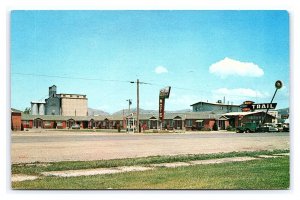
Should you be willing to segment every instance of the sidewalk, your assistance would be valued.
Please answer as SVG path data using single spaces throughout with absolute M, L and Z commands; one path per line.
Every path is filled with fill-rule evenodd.
M 275 158 L 285 156 L 289 156 L 289 153 L 282 153 L 284 154 L 262 155 L 255 157 L 235 157 L 215 159 L 203 160 L 198 160 L 186 162 L 161 163 L 157 164 L 152 164 L 140 166 L 125 166 L 109 168 L 101 168 L 91 169 L 75 170 L 57 171 L 41 172 L 40 176 L 36 176 L 17 174 L 12 175 L 11 180 L 12 182 L 19 181 L 34 180 L 42 178 L 46 176 L 67 177 L 89 176 L 96 175 L 112 174 L 121 173 L 132 172 L 152 170 L 157 169 L 162 167 L 167 168 L 172 168 L 186 166 L 216 164 L 234 162 L 241 162 L 253 160 L 264 159 Z

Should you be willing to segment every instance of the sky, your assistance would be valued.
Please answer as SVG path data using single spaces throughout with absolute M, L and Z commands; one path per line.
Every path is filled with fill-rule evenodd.
M 191 104 L 201 101 L 216 102 L 225 98 L 226 103 L 239 105 L 248 99 L 258 103 L 269 103 L 275 91 L 275 80 L 281 80 L 284 85 L 277 93 L 273 102 L 278 103 L 276 108 L 284 108 L 289 107 L 289 78 L 290 74 L 289 47 L 289 14 L 285 11 L 171 11 L 164 10 L 148 11 L 41 11 L 34 10 L 27 11 L 11 11 L 10 43 L 11 85 L 11 107 L 22 110 L 30 106 L 31 101 L 43 100 L 48 97 L 48 88 L 56 84 L 58 93 L 87 94 L 88 102 L 88 107 L 105 111 L 111 113 L 128 108 L 128 99 L 132 99 L 132 107 L 136 107 L 136 82 L 138 78 L 140 82 L 140 108 L 158 110 L 159 90 L 167 86 L 171 86 L 170 98 L 166 100 L 165 110 L 173 110 L 191 109 Z

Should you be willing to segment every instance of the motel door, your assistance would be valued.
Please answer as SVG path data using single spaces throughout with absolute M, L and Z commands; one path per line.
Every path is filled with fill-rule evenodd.
M 156 120 L 151 120 L 150 118 L 150 129 L 156 129 L 157 127 L 157 120 L 155 119 Z
M 182 129 L 182 118 L 178 116 L 177 116 L 173 119 L 174 123 L 174 129 Z
M 67 127 L 70 128 L 75 124 L 75 120 L 71 119 L 67 121 Z
M 225 121 L 223 120 L 218 120 L 218 126 L 220 129 L 221 130 L 225 130 Z
M 35 119 L 34 122 L 34 127 L 37 128 L 42 128 L 42 121 L 43 123 L 42 119 Z

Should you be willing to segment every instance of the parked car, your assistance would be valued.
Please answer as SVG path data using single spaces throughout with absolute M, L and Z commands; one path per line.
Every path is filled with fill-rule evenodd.
M 275 124 L 270 123 L 266 123 L 264 124 L 260 127 L 260 131 L 263 132 L 278 132 L 278 128 L 275 127 Z
M 244 123 L 240 126 L 237 127 L 236 130 L 237 133 L 241 133 L 245 132 L 247 133 L 254 132 L 258 132 L 259 130 L 259 128 L 256 123 L 252 122 L 247 122 L 245 123 Z
M 276 124 L 275 125 L 276 129 L 277 128 L 279 132 L 282 132 L 283 130 L 283 124 L 282 123 L 278 123 Z
M 283 127 L 283 131 L 285 132 L 289 132 L 289 124 L 284 124 Z
M 74 124 L 74 126 L 73 124 L 71 128 L 74 129 L 80 129 L 80 125 L 76 124 Z

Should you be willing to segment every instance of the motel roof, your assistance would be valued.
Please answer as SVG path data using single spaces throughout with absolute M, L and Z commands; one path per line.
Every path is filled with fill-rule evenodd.
M 127 116 L 119 115 L 95 116 L 72 116 L 50 115 L 30 115 L 22 113 L 22 120 L 32 120 L 36 119 L 49 120 L 65 121 L 69 120 L 82 121 L 89 121 L 93 120 L 97 121 L 112 120 L 120 120 L 120 121 Z M 165 113 L 165 115 L 164 119 L 167 120 L 173 120 L 175 119 L 180 120 L 190 119 L 194 120 L 213 119 L 218 119 L 225 115 L 221 114 L 218 114 L 213 112 L 188 112 L 184 113 Z M 158 113 L 156 114 L 140 114 L 139 119 L 142 120 L 158 120 L 159 118 Z M 136 112 L 132 117 L 136 118 Z
M 221 103 L 216 103 L 206 102 L 200 101 L 196 103 L 195 103 L 189 106 L 192 106 L 196 105 L 200 103 L 213 105 L 224 106 L 229 106 L 240 107 L 240 105 L 227 104 Z
M 265 111 L 255 111 L 251 112 L 233 112 L 223 114 L 226 116 L 243 116 L 255 114 L 260 113 L 265 113 Z M 271 116 L 275 118 L 273 115 L 267 114 L 267 115 Z
M 12 108 L 11 107 L 11 112 L 14 113 L 22 113 L 22 111 Z

